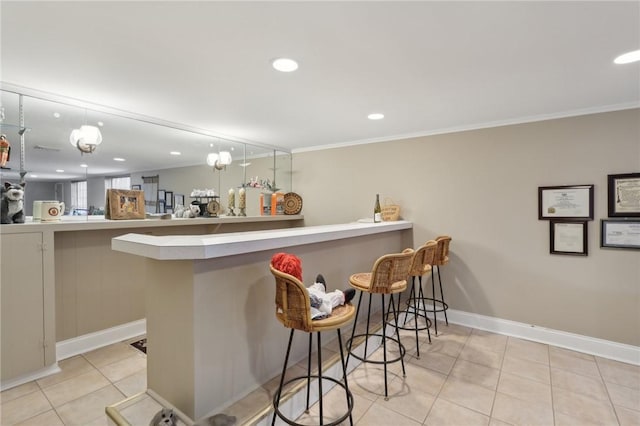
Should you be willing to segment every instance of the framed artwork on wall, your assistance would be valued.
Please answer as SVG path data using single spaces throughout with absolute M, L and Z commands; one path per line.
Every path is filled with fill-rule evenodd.
M 620 174 L 608 175 L 608 217 L 640 217 L 640 173 L 628 173 Z
M 640 251 L 640 219 L 601 219 L 601 237 L 600 246 L 604 248 L 635 249 Z
M 594 189 L 594 185 L 573 185 L 569 186 L 560 186 L 538 187 L 538 220 L 545 220 L 562 219 L 567 220 L 593 220 L 594 216 L 594 202 L 593 197 Z
M 562 220 L 552 220 L 550 223 L 550 254 L 557 254 L 588 256 L 588 243 L 587 226 L 588 222 L 584 221 Z

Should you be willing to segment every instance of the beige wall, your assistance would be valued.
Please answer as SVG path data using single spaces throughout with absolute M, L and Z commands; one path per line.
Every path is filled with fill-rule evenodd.
M 304 198 L 305 225 L 345 222 L 371 215 L 375 196 L 390 197 L 403 208 L 401 217 L 414 222 L 414 241 L 418 244 L 441 234 L 453 236 L 451 264 L 443 269 L 445 294 L 451 308 L 638 346 L 640 342 L 640 251 L 599 248 L 600 218 L 607 218 L 607 174 L 640 172 L 640 109 L 630 110 L 357 146 L 296 153 L 293 160 L 294 190 Z M 583 257 L 549 255 L 549 223 L 537 219 L 537 187 L 572 184 L 595 184 L 595 220 L 588 224 L 589 256 Z

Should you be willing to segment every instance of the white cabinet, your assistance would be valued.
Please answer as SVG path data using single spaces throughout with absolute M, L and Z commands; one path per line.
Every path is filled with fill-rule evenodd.
M 4 234 L 0 236 L 1 339 L 1 377 L 3 381 L 43 368 L 45 364 L 45 346 L 43 256 L 43 234 L 40 232 L 28 233 Z

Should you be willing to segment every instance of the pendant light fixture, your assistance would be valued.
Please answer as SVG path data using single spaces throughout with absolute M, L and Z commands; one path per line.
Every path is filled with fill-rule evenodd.
M 95 151 L 96 147 L 102 143 L 102 136 L 98 127 L 87 125 L 83 125 L 78 129 L 72 130 L 70 137 L 70 143 L 83 153 L 91 153 Z

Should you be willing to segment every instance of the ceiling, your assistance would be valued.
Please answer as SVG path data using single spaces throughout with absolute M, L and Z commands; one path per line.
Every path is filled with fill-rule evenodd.
M 398 138 L 640 106 L 640 63 L 616 66 L 612 60 L 621 53 L 640 48 L 640 1 L 470 2 L 268 2 L 151 2 L 23 2 L 2 0 L 1 10 L 1 82 L 87 101 L 201 129 L 236 140 L 253 141 L 294 150 Z M 271 60 L 282 56 L 296 59 L 301 67 L 291 74 L 273 70 Z M 385 119 L 372 121 L 366 115 L 376 112 L 385 114 Z

